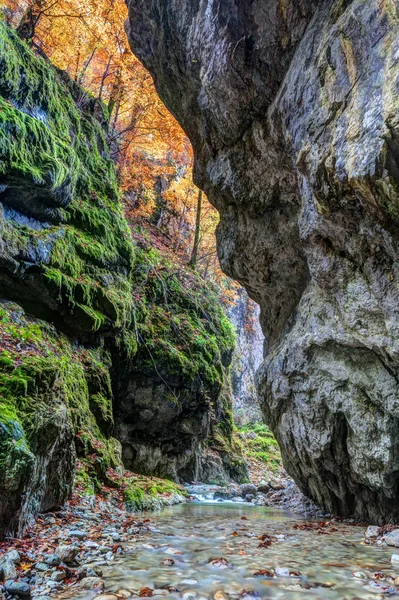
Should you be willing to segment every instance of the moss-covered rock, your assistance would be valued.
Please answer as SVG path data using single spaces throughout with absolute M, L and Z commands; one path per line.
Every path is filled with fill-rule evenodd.
M 104 333 L 130 325 L 132 310 L 131 270 L 134 246 L 121 208 L 115 170 L 106 145 L 106 117 L 103 106 L 43 59 L 38 57 L 0 19 L 0 283 L 4 295 L 20 302 L 32 312 L 55 322 L 62 329 L 86 338 L 93 332 Z
M 133 240 L 121 207 L 115 170 L 106 145 L 107 114 L 102 104 L 38 56 L 0 20 L 0 467 L 0 534 L 21 532 L 33 514 L 62 503 L 70 494 L 74 483 L 96 492 L 103 484 L 124 486 L 112 470 L 121 467 L 121 446 L 114 435 L 122 442 L 124 464 L 140 473 L 165 475 L 177 480 L 211 432 L 211 423 L 218 423 L 226 436 L 231 430 L 231 405 L 221 395 L 234 345 L 234 334 L 214 289 L 190 269 L 177 264 L 142 240 Z M 139 507 L 135 494 L 149 496 L 153 505 L 158 494 L 143 491 L 137 481 L 126 486 L 126 501 Z M 76 458 L 79 467 L 75 478 Z
M 76 456 L 89 457 L 99 473 L 105 473 L 109 466 L 117 466 L 120 462 L 119 444 L 108 435 L 112 419 L 112 397 L 107 362 L 109 358 L 105 352 L 74 345 L 51 325 L 28 317 L 20 306 L 1 300 L 0 305 L 0 431 L 0 533 L 22 531 L 32 514 L 60 504 L 71 494 L 74 477 Z
M 211 423 L 215 418 L 226 425 L 231 419 L 231 412 L 227 411 L 221 392 L 227 377 L 227 370 L 234 347 L 234 334 L 215 290 L 190 269 L 175 263 L 141 240 L 136 250 L 136 260 L 133 274 L 135 283 L 135 313 L 137 352 L 133 359 L 127 358 L 114 365 L 116 435 L 122 442 L 124 463 L 133 471 L 177 479 L 183 472 L 188 476 L 187 465 L 192 461 L 201 441 L 205 440 L 210 432 Z

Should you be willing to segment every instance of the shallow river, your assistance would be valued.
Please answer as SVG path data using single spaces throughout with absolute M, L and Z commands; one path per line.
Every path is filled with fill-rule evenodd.
M 168 508 L 157 514 L 150 515 L 151 527 L 155 529 L 145 539 L 129 545 L 129 552 L 104 569 L 106 593 L 126 588 L 138 593 L 145 587 L 154 590 L 169 587 L 178 589 L 167 595 L 170 599 L 183 597 L 187 600 L 217 598 L 244 598 L 248 600 L 253 597 L 299 599 L 305 598 L 336 599 L 360 599 L 384 597 L 377 578 L 372 582 L 376 572 L 386 575 L 396 575 L 390 561 L 392 550 L 386 547 L 371 547 L 363 544 L 364 527 L 335 524 L 311 530 L 301 529 L 307 522 L 299 520 L 297 515 L 290 515 L 280 511 L 246 504 L 228 503 L 191 503 Z M 268 547 L 261 547 L 263 534 L 276 537 Z M 261 570 L 274 572 L 253 575 Z

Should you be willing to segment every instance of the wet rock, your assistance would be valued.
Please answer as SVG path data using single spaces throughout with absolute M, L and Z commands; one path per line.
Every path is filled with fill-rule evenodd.
M 267 494 L 270 490 L 271 489 L 269 484 L 265 482 L 261 482 L 257 487 L 257 491 L 263 493 L 263 494 Z
M 79 552 L 79 548 L 77 546 L 71 545 L 63 545 L 65 546 L 60 546 L 57 548 L 56 555 L 60 558 L 63 563 L 68 564 L 72 564 Z
M 251 502 L 255 499 L 254 495 L 252 494 L 247 494 L 245 497 L 245 501 L 250 503 Z
M 380 528 L 377 526 L 369 526 L 366 531 L 365 534 L 366 539 L 378 538 Z
M 81 580 L 80 584 L 80 588 L 82 589 L 89 590 L 103 590 L 104 588 L 104 580 L 98 577 L 86 577 Z
M 18 597 L 26 599 L 31 597 L 31 588 L 27 583 L 16 581 L 9 580 L 5 582 L 4 586 L 7 592 L 13 596 L 18 596 Z
M 385 535 L 383 539 L 388 546 L 390 546 L 399 547 L 399 529 L 397 529 L 392 531 Z
M 248 495 L 253 495 L 251 496 L 255 497 L 257 490 L 256 486 L 252 484 L 244 484 L 240 486 L 240 496 L 244 498 Z
M 208 560 L 208 564 L 209 564 L 214 567 L 223 570 L 227 569 L 231 569 L 233 568 L 229 561 L 225 558 L 223 557 L 219 557 L 221 558 L 213 558 Z
M 49 570 L 49 565 L 45 563 L 39 562 L 35 564 L 35 569 L 42 572 L 45 572 Z

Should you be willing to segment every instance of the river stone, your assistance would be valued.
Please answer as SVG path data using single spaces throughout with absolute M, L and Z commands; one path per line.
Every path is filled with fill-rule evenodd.
M 377 538 L 379 534 L 380 528 L 377 526 L 369 526 L 366 531 L 365 534 L 366 539 Z
M 20 562 L 21 558 L 21 557 L 18 551 L 16 550 L 11 550 L 5 554 L 5 558 L 17 564 Z
M 63 571 L 59 570 L 52 573 L 51 578 L 54 581 L 59 582 L 63 581 L 66 577 L 66 573 Z
M 244 498 L 248 495 L 252 495 L 254 498 L 257 492 L 257 487 L 253 484 L 244 484 L 240 486 L 240 495 Z
M 14 562 L 8 559 L 3 559 L 0 563 L 0 573 L 2 573 L 2 578 L 5 580 L 9 580 L 13 579 L 17 577 L 17 573 L 16 568 Z
M 74 529 L 69 532 L 69 536 L 67 537 L 75 537 L 79 539 L 85 539 L 88 535 L 88 533 L 86 531 L 77 529 Z
M 97 577 L 86 577 L 81 580 L 80 584 L 80 588 L 83 589 L 90 590 L 94 590 L 98 589 L 99 590 L 103 590 L 104 588 L 104 582 L 101 578 Z
M 56 567 L 60 565 L 61 561 L 61 560 L 60 556 L 56 554 L 53 554 L 44 559 L 45 563 L 51 567 Z
M 388 546 L 392 546 L 399 547 L 399 529 L 396 529 L 385 535 L 383 539 L 386 543 Z
M 30 587 L 27 583 L 10 580 L 7 580 L 4 585 L 6 590 L 9 594 L 23 598 L 31 598 L 31 591 Z
M 257 491 L 261 493 L 266 494 L 270 491 L 271 488 L 269 484 L 265 482 L 261 482 L 257 487 Z
M 373 524 L 399 520 L 399 454 L 397 450 L 397 426 L 399 411 L 399 176 L 397 165 L 399 129 L 398 63 L 399 25 L 395 2 L 375 0 L 275 0 L 244 2 L 217 0 L 129 0 L 128 37 L 133 50 L 152 74 L 159 94 L 189 136 L 195 152 L 195 180 L 221 214 L 217 232 L 218 253 L 223 271 L 240 282 L 261 306 L 261 322 L 265 337 L 265 358 L 257 376 L 262 411 L 280 445 L 286 469 L 305 495 L 312 497 L 328 513 L 354 516 Z
M 59 546 L 56 551 L 56 555 L 66 564 L 69 564 L 73 562 L 79 552 L 79 548 L 77 546 L 71 545 L 65 545 L 63 546 Z

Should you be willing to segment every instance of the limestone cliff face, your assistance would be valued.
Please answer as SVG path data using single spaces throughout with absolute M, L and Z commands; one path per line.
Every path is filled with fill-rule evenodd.
M 203 186 L 222 216 L 218 234 L 219 256 L 224 270 L 244 284 L 251 296 L 260 304 L 268 351 L 258 376 L 264 414 L 280 442 L 286 467 L 304 492 L 332 511 L 379 521 L 399 517 L 399 292 L 398 251 L 399 229 L 399 110 L 398 89 L 399 15 L 396 1 L 364 0 L 130 0 L 130 37 L 132 48 L 153 74 L 160 95 L 188 132 L 195 149 L 197 182 Z
M 237 300 L 230 308 L 228 314 L 236 332 L 236 344 L 231 367 L 231 377 L 234 417 L 238 424 L 254 423 L 262 420 L 256 383 L 256 374 L 263 358 L 264 337 L 259 322 L 259 306 L 249 299 L 248 295 L 244 288 L 240 288 Z

